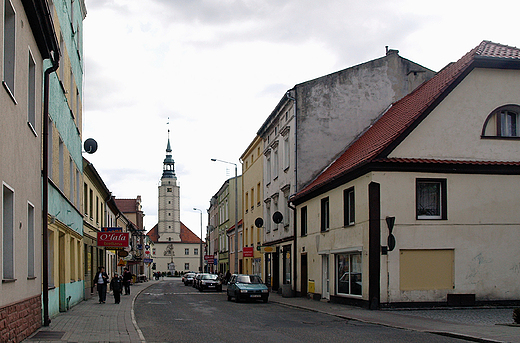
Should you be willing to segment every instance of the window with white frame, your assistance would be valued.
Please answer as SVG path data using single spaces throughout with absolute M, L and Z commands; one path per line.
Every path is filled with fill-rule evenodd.
M 268 185 L 271 181 L 271 157 L 272 156 L 268 155 L 266 161 L 266 182 Z
M 185 248 L 185 255 L 189 255 L 189 248 Z
M 350 295 L 362 296 L 362 257 L 361 252 L 355 252 L 353 253 L 344 253 L 336 255 L 337 281 L 337 294 Z
M 33 205 L 28 201 L 27 214 L 27 278 L 35 278 L 35 215 L 35 210 Z
M 198 255 L 199 248 L 198 250 L 198 248 L 194 248 L 194 255 Z
M 278 149 L 275 149 L 273 152 L 273 177 L 275 180 L 278 176 L 279 159 L 278 154 Z
M 344 216 L 344 226 L 348 226 L 356 224 L 355 223 L 355 212 L 354 187 L 344 190 L 343 194 Z
M 36 131 L 36 70 L 36 64 L 32 55 L 30 51 L 29 52 L 28 60 L 29 58 L 28 67 L 28 83 L 27 87 L 28 105 L 27 109 L 28 113 L 28 122 L 32 129 Z
M 307 235 L 307 206 L 305 206 L 300 209 L 300 219 L 301 235 L 302 237 Z
M 190 268 L 190 267 L 189 263 L 185 263 L 184 268 L 184 270 L 189 270 Z
M 416 179 L 416 219 L 447 219 L 447 193 L 446 188 L 447 186 L 446 179 Z
M 501 106 L 496 109 L 487 117 L 482 133 L 482 138 L 520 138 L 520 106 L 511 104 L 507 105 Z
M 3 82 L 4 86 L 8 91 L 14 98 L 15 86 L 15 54 L 16 48 L 15 44 L 16 38 L 16 13 L 13 6 L 9 0 L 4 0 L 4 8 L 3 50 Z
M 64 143 L 60 136 L 59 141 L 59 187 L 61 191 L 64 191 L 64 172 L 65 164 L 64 166 L 65 161 L 64 150 Z
M 330 223 L 329 200 L 329 196 L 325 198 L 321 199 L 321 231 L 327 231 L 329 228 Z
M 290 152 L 289 137 L 286 137 L 284 140 L 284 170 L 288 169 L 290 165 Z
M 2 267 L 3 274 L 2 276 L 4 280 L 13 279 L 15 278 L 14 271 L 14 224 L 14 203 L 15 193 L 11 188 L 4 184 L 3 187 L 2 209 L 3 207 L 2 216 L 2 261 L 3 269 Z

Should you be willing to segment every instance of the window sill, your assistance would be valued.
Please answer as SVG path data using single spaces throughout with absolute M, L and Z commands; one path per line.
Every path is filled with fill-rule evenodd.
M 287 167 L 283 170 L 285 172 L 283 173 L 288 173 L 290 167 L 289 166 Z
M 481 136 L 481 139 L 485 139 L 500 140 L 520 140 L 520 136 Z
M 2 279 L 2 283 L 13 283 L 18 280 L 16 279 Z
M 38 278 L 34 276 L 31 277 L 27 277 L 27 280 L 35 280 Z
M 14 95 L 9 87 L 5 81 L 2 81 L 2 83 L 5 89 L 9 95 L 11 99 L 15 105 L 19 105 L 18 104 L 14 96 Z
M 27 122 L 28 127 L 30 128 L 33 133 L 35 137 L 38 137 L 38 135 L 35 129 L 32 124 L 33 123 Z

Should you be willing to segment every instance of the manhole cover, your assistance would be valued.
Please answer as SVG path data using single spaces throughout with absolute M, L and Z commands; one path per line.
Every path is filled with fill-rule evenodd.
M 65 333 L 66 332 L 54 331 L 39 331 L 33 336 L 28 340 L 61 340 L 61 339 Z

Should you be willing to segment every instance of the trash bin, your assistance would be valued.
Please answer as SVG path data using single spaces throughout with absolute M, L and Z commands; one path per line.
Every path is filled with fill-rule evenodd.
M 282 297 L 291 297 L 293 296 L 292 291 L 291 284 L 283 284 L 282 287 Z

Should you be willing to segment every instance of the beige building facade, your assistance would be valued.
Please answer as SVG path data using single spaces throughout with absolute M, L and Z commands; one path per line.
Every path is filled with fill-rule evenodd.
M 322 298 L 374 308 L 382 306 L 416 303 L 435 303 L 456 306 L 489 303 L 507 303 L 520 301 L 520 287 L 516 281 L 520 251 L 514 243 L 520 238 L 519 223 L 520 160 L 517 153 L 520 134 L 517 119 L 519 115 L 520 51 L 515 48 L 484 41 L 457 62 L 446 67 L 436 76 L 390 108 L 332 164 L 291 200 L 296 204 L 298 219 L 298 259 L 301 270 L 297 285 L 301 292 L 318 299 Z

